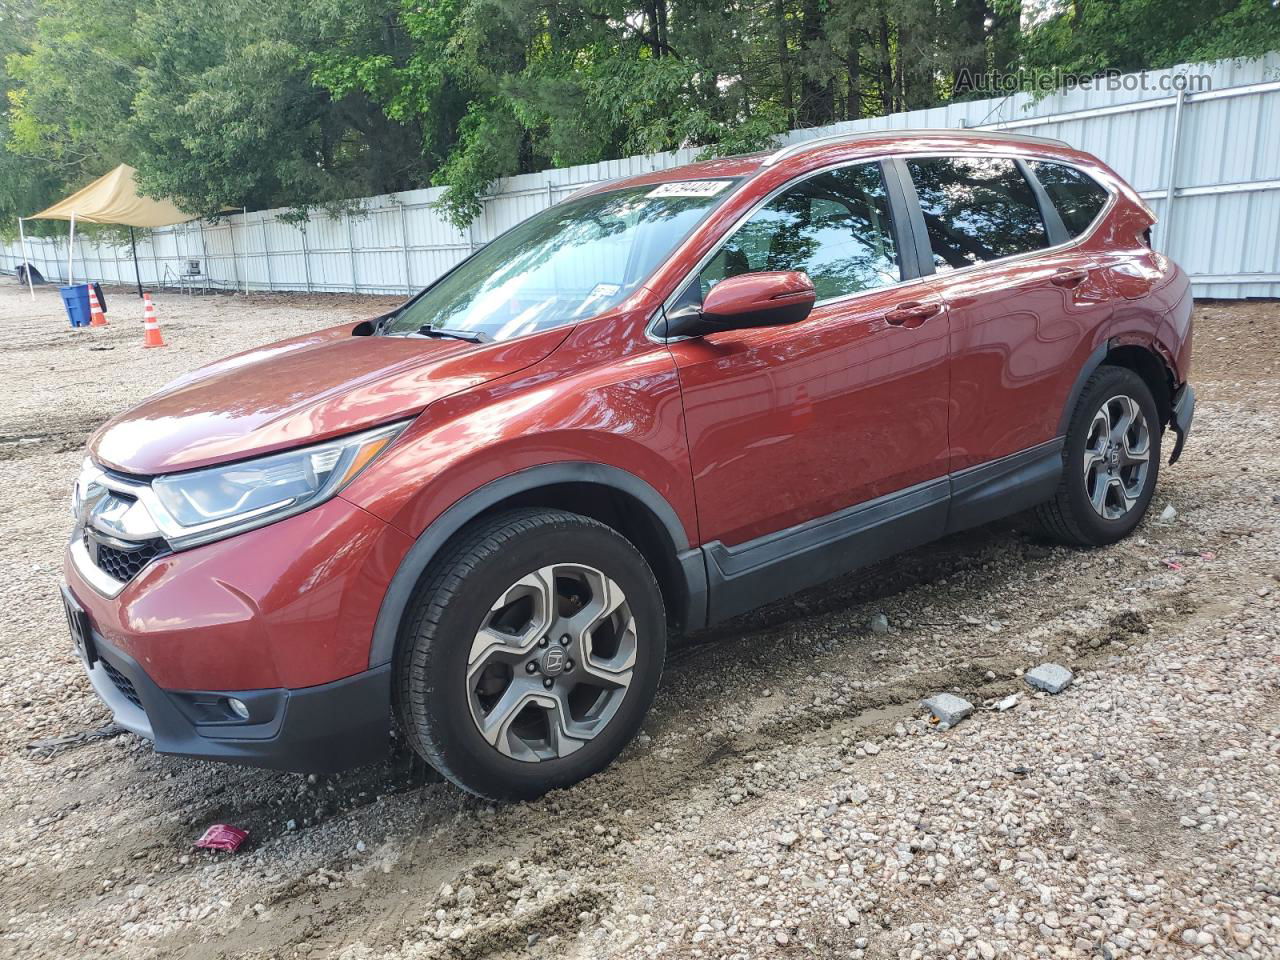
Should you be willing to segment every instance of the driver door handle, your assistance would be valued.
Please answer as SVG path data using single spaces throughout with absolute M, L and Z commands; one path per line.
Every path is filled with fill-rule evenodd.
M 898 305 L 884 315 L 885 321 L 891 325 L 912 329 L 920 326 L 941 311 L 942 305 L 937 302 L 927 302 L 909 301 Z

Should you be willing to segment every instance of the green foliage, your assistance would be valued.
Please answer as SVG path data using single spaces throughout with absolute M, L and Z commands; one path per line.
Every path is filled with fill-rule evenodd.
M 1023 30 L 1021 0 L 280 0 L 0 0 L 0 229 L 123 161 L 137 166 L 143 189 L 207 216 L 227 207 L 340 208 L 350 198 L 438 184 L 448 188 L 440 206 L 460 228 L 477 216 L 495 179 L 524 172 L 687 146 L 710 157 L 761 149 L 786 129 L 927 106 L 983 92 L 965 89 L 962 79 L 1015 71 L 1031 74 L 1160 68 L 1182 62 L 1254 55 L 1280 48 L 1280 13 L 1270 0 L 1063 0 L 1054 16 Z
M 1225 58 L 1257 56 L 1280 47 L 1280 11 L 1268 0 L 1075 0 L 1065 12 L 1026 35 L 1023 46 L 1024 63 L 1029 71 L 1052 70 L 1088 75 L 1107 70 L 1136 71 Z

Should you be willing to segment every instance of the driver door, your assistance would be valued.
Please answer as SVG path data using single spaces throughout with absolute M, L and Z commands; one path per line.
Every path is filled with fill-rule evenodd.
M 771 199 L 742 224 L 679 296 L 672 310 L 696 308 L 712 285 L 728 276 L 764 270 L 795 270 L 807 273 L 815 286 L 818 301 L 806 320 L 786 326 L 727 331 L 669 343 L 680 377 L 701 537 L 732 568 L 770 567 L 779 551 L 805 566 L 806 551 L 817 564 L 832 559 L 825 541 L 874 522 L 877 510 L 892 530 L 899 513 L 917 512 L 931 531 L 945 520 L 948 455 L 948 316 L 929 280 L 902 281 L 906 226 L 896 226 L 881 165 L 871 161 L 810 175 Z M 753 584 L 744 600 L 764 601 L 806 584 L 776 567 L 773 575 Z M 737 612 L 723 605 L 713 616 Z

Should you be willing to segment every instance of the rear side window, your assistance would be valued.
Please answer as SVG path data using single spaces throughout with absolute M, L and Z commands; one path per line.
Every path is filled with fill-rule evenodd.
M 1066 165 L 1044 161 L 1031 161 L 1030 166 L 1036 179 L 1041 183 L 1058 212 L 1070 236 L 1074 238 L 1087 230 L 1107 203 L 1109 192 L 1082 171 Z
M 830 299 L 899 282 L 900 276 L 898 253 L 891 228 L 887 193 L 879 163 L 863 163 L 823 173 L 801 181 L 766 204 L 732 235 L 699 275 L 703 296 L 717 281 L 747 272 L 791 270 L 805 272 L 813 282 L 818 300 Z
M 1013 161 L 1005 158 L 909 158 L 906 160 L 923 212 L 936 270 L 942 272 L 1048 247 L 1047 232 L 1033 192 Z

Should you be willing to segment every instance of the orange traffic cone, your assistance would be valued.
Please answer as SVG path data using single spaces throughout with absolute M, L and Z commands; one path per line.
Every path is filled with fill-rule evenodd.
M 144 348 L 167 346 L 161 334 L 156 311 L 149 294 L 144 293 Z
M 91 320 L 90 327 L 100 327 L 108 325 L 104 313 L 97 298 L 95 285 L 91 283 L 89 286 L 89 300 Z

